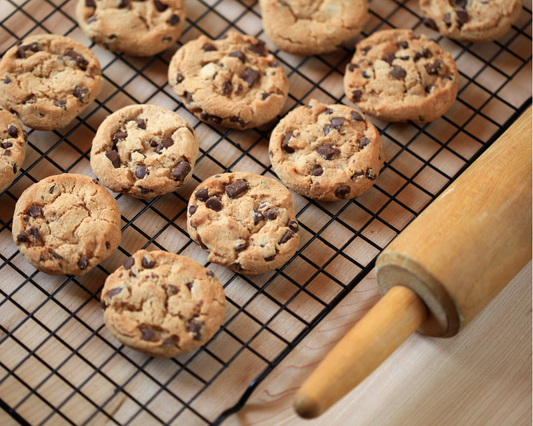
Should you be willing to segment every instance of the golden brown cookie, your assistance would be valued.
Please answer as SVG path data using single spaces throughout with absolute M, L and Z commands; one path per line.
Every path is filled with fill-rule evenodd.
M 0 193 L 10 186 L 17 174 L 25 159 L 27 137 L 26 133 L 15 116 L 7 111 L 0 108 Z
M 109 330 L 120 342 L 134 349 L 155 357 L 170 358 L 193 350 L 205 344 L 219 329 L 223 321 L 225 310 L 225 297 L 223 289 L 213 272 L 187 257 L 162 251 L 152 251 L 140 250 L 126 260 L 124 264 L 108 277 L 101 294 L 101 302 L 104 309 L 104 321 Z
M 13 221 L 13 238 L 21 253 L 32 266 L 45 273 L 52 275 L 70 274 L 75 275 L 83 275 L 112 256 L 118 248 L 121 238 L 121 217 L 117 202 L 105 188 L 95 180 L 83 175 L 69 174 L 62 174 L 46 178 L 32 185 L 24 191 L 16 204 Z
M 213 176 L 204 181 L 191 196 L 188 209 L 188 232 L 192 239 L 200 245 L 203 250 L 209 253 L 208 260 L 244 274 L 260 274 L 280 267 L 290 260 L 297 250 L 299 242 L 298 225 L 295 215 L 292 193 L 281 184 L 273 179 L 247 172 L 237 172 Z

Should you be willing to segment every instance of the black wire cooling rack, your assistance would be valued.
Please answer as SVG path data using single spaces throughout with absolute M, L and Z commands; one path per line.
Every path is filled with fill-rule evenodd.
M 376 122 L 386 146 L 387 163 L 374 188 L 355 200 L 321 204 L 294 194 L 302 241 L 298 253 L 282 269 L 258 276 L 241 276 L 216 265 L 208 265 L 205 254 L 189 239 L 186 230 L 186 201 L 198 182 L 213 174 L 231 170 L 247 170 L 273 176 L 268 159 L 268 136 L 275 124 L 243 132 L 203 124 L 187 112 L 165 81 L 169 60 L 179 46 L 203 33 L 215 39 L 231 28 L 269 41 L 262 31 L 259 8 L 255 0 L 188 0 L 188 21 L 183 35 L 174 48 L 148 59 L 112 54 L 90 43 L 76 25 L 73 0 L 0 0 L 0 52 L 4 52 L 18 40 L 35 33 L 58 33 L 78 39 L 92 48 L 102 63 L 105 85 L 98 100 L 65 130 L 50 132 L 29 131 L 28 155 L 20 176 L 0 197 L 0 407 L 22 425 L 98 425 L 219 424 L 242 407 L 259 383 L 373 268 L 376 257 L 390 241 L 490 145 L 531 103 L 531 1 L 524 6 L 521 17 L 508 34 L 494 43 L 464 44 L 442 38 L 423 26 L 417 1 L 373 0 L 370 4 L 371 16 L 363 35 L 391 27 L 410 28 L 433 37 L 454 56 L 460 70 L 460 90 L 457 102 L 443 118 L 425 125 Z M 194 125 L 202 145 L 193 181 L 179 191 L 147 202 L 117 195 L 123 218 L 123 241 L 115 257 L 82 277 L 50 277 L 36 271 L 25 262 L 11 239 L 13 207 L 20 193 L 31 184 L 54 173 L 92 173 L 89 164 L 90 143 L 99 124 L 111 112 L 132 103 L 153 103 L 177 111 Z M 139 248 L 162 249 L 190 256 L 213 269 L 225 287 L 228 308 L 224 325 L 212 341 L 199 351 L 170 360 L 156 360 L 123 347 L 108 333 L 103 323 L 98 297 L 106 276 Z M 330 55 L 302 58 L 285 54 L 268 45 L 290 76 L 290 96 L 284 112 L 314 97 L 324 102 L 350 104 L 342 92 L 342 74 L 354 51 L 347 49 Z

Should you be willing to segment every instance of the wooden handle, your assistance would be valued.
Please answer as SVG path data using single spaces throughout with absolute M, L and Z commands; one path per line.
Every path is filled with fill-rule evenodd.
M 427 316 L 427 309 L 418 296 L 409 289 L 398 285 L 386 294 L 349 332 L 333 349 L 296 394 L 294 405 L 297 413 L 303 418 L 313 418 L 319 416 L 360 383 L 370 374 L 404 342 L 425 320 Z

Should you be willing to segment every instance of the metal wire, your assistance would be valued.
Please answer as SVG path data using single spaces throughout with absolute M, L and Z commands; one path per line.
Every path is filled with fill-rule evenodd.
M 145 357 L 139 361 L 123 347 L 106 338 L 103 323 L 94 328 L 84 320 L 84 311 L 96 309 L 103 283 L 93 292 L 84 278 L 68 276 L 51 291 L 41 283 L 38 271 L 30 270 L 21 262 L 18 250 L 10 254 L 0 251 L 0 273 L 17 274 L 20 282 L 8 291 L 0 285 L 0 360 L 0 397 L 11 379 L 28 392 L 13 405 L 0 398 L 0 407 L 21 424 L 52 424 L 55 415 L 70 425 L 87 424 L 100 415 L 116 425 L 129 425 L 142 415 L 148 415 L 152 424 L 170 424 L 186 412 L 205 424 L 219 424 L 229 415 L 238 411 L 261 382 L 291 351 L 374 267 L 375 259 L 387 243 L 375 241 L 365 232 L 377 224 L 394 237 L 407 223 L 395 224 L 386 213 L 391 207 L 403 209 L 413 219 L 490 145 L 532 103 L 530 98 L 521 105 L 515 105 L 500 94 L 531 61 L 530 49 L 525 57 L 515 51 L 516 42 L 523 38 L 531 40 L 531 10 L 524 6 L 520 27 L 513 26 L 511 37 L 492 43 L 492 54 L 487 56 L 474 45 L 449 41 L 440 37 L 436 40 L 453 46 L 456 62 L 463 57 L 480 62 L 479 69 L 470 76 L 461 71 L 462 86 L 457 100 L 471 115 L 461 123 L 456 117 L 442 117 L 441 122 L 448 130 L 444 141 L 437 137 L 431 123 L 422 125 L 409 123 L 410 135 L 406 138 L 398 138 L 398 127 L 392 123 L 377 124 L 394 153 L 382 171 L 382 177 L 387 170 L 403 182 L 391 189 L 378 180 L 373 190 L 382 201 L 377 208 L 359 199 L 336 203 L 342 207 L 336 209 L 307 199 L 298 212 L 301 230 L 310 236 L 291 261 L 262 281 L 235 273 L 223 283 L 226 290 L 241 282 L 253 293 L 243 304 L 228 295 L 228 305 L 232 312 L 215 338 L 230 339 L 238 347 L 229 358 L 220 356 L 208 345 L 191 355 L 170 360 L 173 371 L 162 378 L 150 371 L 155 359 Z M 46 149 L 33 141 L 34 132 L 29 131 L 29 145 L 36 154 L 35 161 L 26 164 L 12 186 L 0 196 L 12 205 L 17 199 L 13 189 L 20 181 L 37 182 L 42 175 L 38 168 L 47 162 L 59 173 L 71 172 L 88 160 L 90 149 L 81 149 L 73 140 L 80 129 L 96 132 L 90 121 L 100 112 L 112 113 L 117 96 L 126 95 L 135 103 L 153 103 L 161 96 L 177 104 L 176 111 L 185 109 L 170 92 L 166 83 L 159 84 L 150 77 L 150 68 L 162 64 L 168 67 L 168 58 L 163 52 L 140 64 L 134 59 L 117 53 L 103 68 L 102 72 L 109 90 L 105 99 L 97 101 L 95 107 L 64 133 L 53 131 L 58 140 Z M 211 126 L 199 122 L 195 127 L 207 126 L 217 139 L 210 147 L 202 150 L 196 165 L 208 160 L 222 171 L 232 171 L 244 158 L 261 169 L 261 174 L 274 174 L 270 166 L 259 158 L 272 127 L 252 130 L 247 148 L 241 147 L 239 132 Z M 187 198 L 178 192 L 165 197 L 174 197 L 180 207 L 171 218 L 163 212 L 157 198 L 151 201 L 139 201 L 141 208 L 130 218 L 123 215 L 123 233 L 135 232 L 146 242 L 141 246 L 167 250 L 158 239 L 169 230 L 188 239 L 176 252 L 185 253 L 194 247 L 179 219 L 186 214 Z M 289 77 L 305 83 L 306 89 L 297 95 L 289 94 L 295 107 L 317 91 L 338 103 L 345 101 L 344 95 L 331 93 L 324 89 L 329 78 L 341 76 L 353 52 L 346 49 L 339 55 L 303 58 L 294 65 L 282 52 L 273 51 L 288 72 Z M 266 366 L 251 383 L 242 389 L 242 397 L 214 417 L 194 405 L 224 372 L 246 352 Z M 51 10 L 39 19 L 34 19 L 26 9 L 34 0 L 18 1 L 6 0 L 14 9 L 0 21 L 0 39 L 13 37 L 11 45 L 37 30 L 48 32 L 47 21 L 58 16 L 68 24 L 67 36 L 77 29 L 75 20 L 65 11 L 69 1 L 40 0 Z M 230 0 L 242 10 L 230 20 L 218 9 L 225 1 L 193 0 L 205 10 L 190 20 L 180 41 L 197 32 L 216 38 L 232 28 L 247 33 L 240 23 L 245 16 L 260 17 L 256 3 L 249 0 Z M 401 11 L 412 19 L 414 30 L 419 29 L 422 21 L 411 1 L 390 0 L 390 12 L 384 17 L 371 9 L 374 26 L 370 32 L 395 26 L 395 16 Z M 97 377 L 103 377 L 115 390 L 104 400 L 97 401 L 83 388 Z M 76 384 L 60 370 L 72 360 L 81 360 L 92 372 Z M 74 420 L 65 414 L 63 408 L 74 398 L 81 398 L 93 411 L 82 420 Z M 120 418 L 108 408 L 117 395 L 124 395 L 136 405 L 127 419 Z M 186 373 L 199 383 L 197 390 L 184 398 L 169 385 Z M 61 345 L 70 353 L 54 367 L 40 352 L 50 342 Z M 28 422 L 22 405 L 35 397 L 48 408 L 48 414 Z M 324 277 L 340 290 L 329 300 L 312 291 L 312 283 L 317 277 Z M 150 406 L 163 393 L 181 407 L 165 418 Z M 32 348 L 25 341 L 21 332 L 32 322 L 41 327 L 47 336 Z M 254 347 L 260 335 L 265 332 L 274 337 L 280 348 L 274 357 Z M 53 379 L 67 386 L 69 393 L 60 401 L 49 401 L 44 390 Z M 359 273 L 346 283 L 327 269 L 340 260 Z M 2 350 L 8 342 L 17 344 L 25 353 L 16 364 L 7 365 Z M 139 377 L 147 377 L 155 389 L 144 399 L 128 388 Z M 142 100 L 132 94 L 129 86 L 139 77 L 154 88 L 151 95 Z M 288 314 L 300 328 L 292 336 L 284 335 L 275 327 L 275 321 Z M 105 360 L 92 359 L 84 350 L 95 339 L 111 353 Z M 122 382 L 114 379 L 108 368 L 116 358 L 133 372 Z M 26 366 L 36 360 L 47 372 L 37 381 L 28 382 L 23 373 Z M 72 321 L 88 334 L 81 343 L 69 340 L 63 332 Z M 138 219 L 152 214 L 165 222 L 156 232 L 147 233 Z M 64 168 L 53 151 L 65 143 L 77 157 Z M 252 306 L 260 300 L 277 308 L 266 321 L 254 314 Z M 301 283 L 289 271 L 293 262 L 303 262 L 313 271 Z M 459 136 L 469 138 L 480 146 L 475 152 L 459 152 L 453 141 Z M 501 123 L 485 110 L 494 100 L 511 112 Z M 313 315 L 304 315 L 292 306 L 301 295 L 317 306 Z M 440 155 L 452 155 L 463 165 L 450 173 L 442 169 L 438 161 Z M 239 153 L 228 165 L 219 157 L 217 149 L 226 141 Z M 357 259 L 348 249 L 356 240 L 364 243 L 372 254 L 368 259 Z M 218 34 L 209 34 L 202 26 L 202 19 L 214 15 L 223 25 Z M 322 245 L 329 254 L 321 265 L 305 252 L 316 243 Z M 22 13 L 32 27 L 19 34 L 11 28 L 9 20 Z M 7 305 L 17 308 L 22 314 L 18 323 L 7 325 L 1 314 Z M 18 296 L 28 288 L 42 296 L 36 306 L 26 307 Z M 63 301 L 60 295 L 75 288 L 85 299 L 74 308 Z M 427 172 L 435 174 L 443 183 L 435 190 L 426 187 L 417 179 Z M 415 207 L 402 199 L 403 190 L 416 189 L 425 202 Z M 494 91 L 480 83 L 479 79 L 488 69 L 501 83 Z M 470 129 L 478 118 L 492 126 L 490 134 L 483 138 Z M 280 300 L 271 289 L 282 282 L 295 288 L 293 294 Z M 327 232 L 338 225 L 352 236 L 340 242 L 330 240 Z M 346 218 L 354 206 L 366 216 L 364 222 L 357 227 Z M 496 66 L 502 55 L 510 56 L 517 65 L 511 73 Z M 50 327 L 41 317 L 45 309 L 56 311 L 62 320 Z M 257 328 L 250 335 L 241 338 L 238 323 L 244 318 Z M 194 363 L 208 363 L 217 369 L 209 378 L 202 377 Z M 110 76 L 115 65 L 131 75 L 119 84 Z M 315 81 L 306 74 L 306 67 L 313 68 L 316 64 L 327 70 Z M 482 91 L 484 100 L 474 106 L 466 95 L 469 90 Z M 305 218 L 311 211 L 325 216 L 320 226 L 308 223 Z M 436 147 L 430 154 L 421 153 L 416 144 L 423 140 Z M 12 219 L 1 218 L 0 235 L 11 232 Z M 404 160 L 406 156 L 419 166 L 415 172 L 405 171 Z M 130 249 L 123 243 L 119 249 L 124 256 L 130 256 Z M 104 277 L 111 273 L 99 264 L 98 273 Z M 259 37 L 263 32 L 259 26 L 252 35 Z M 195 169 L 194 180 L 200 181 Z

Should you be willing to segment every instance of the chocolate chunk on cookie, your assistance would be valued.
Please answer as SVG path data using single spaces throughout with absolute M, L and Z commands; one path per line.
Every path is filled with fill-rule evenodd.
M 100 63 L 92 51 L 77 41 L 69 38 L 57 35 L 38 35 L 23 39 L 20 45 L 13 47 L 7 51 L 0 62 L 0 78 L 4 80 L 0 84 L 0 105 L 6 109 L 15 113 L 26 126 L 38 130 L 56 130 L 66 126 L 97 97 L 102 87 L 102 81 Z
M 272 120 L 280 113 L 288 94 L 288 80 L 284 71 L 267 49 L 265 43 L 250 36 L 243 35 L 230 31 L 225 39 L 211 40 L 205 36 L 189 42 L 177 51 L 171 61 L 169 68 L 169 82 L 175 93 L 181 97 L 184 104 L 196 117 L 205 122 L 235 129 L 247 129 L 257 127 Z
M 207 343 L 220 327 L 224 318 L 225 308 L 225 297 L 223 289 L 213 272 L 189 258 L 168 252 L 140 250 L 127 259 L 125 263 L 107 278 L 101 294 L 101 303 L 104 310 L 104 322 L 112 334 L 122 343 L 131 348 L 155 357 L 170 358 L 189 352 Z
M 0 108 L 0 193 L 8 188 L 15 178 L 25 159 L 26 151 L 26 134 L 21 125 L 14 115 L 7 111 Z
M 179 114 L 161 107 L 150 105 L 133 105 L 121 109 L 107 117 L 100 126 L 94 139 L 91 152 L 91 166 L 95 174 L 105 186 L 113 191 L 137 198 L 148 199 L 174 191 L 183 185 L 191 178 L 194 166 L 199 150 L 198 140 L 193 129 Z
M 203 250 L 209 253 L 208 260 L 244 274 L 260 274 L 280 267 L 290 260 L 297 250 L 299 242 L 298 225 L 295 216 L 293 199 L 290 191 L 277 181 L 247 172 L 238 172 L 219 175 L 206 179 L 192 195 L 189 202 L 188 231 L 191 238 L 199 244 Z
M 329 0 L 325 1 L 307 0 L 260 0 L 263 26 L 267 34 L 277 47 L 286 52 L 301 56 L 325 54 L 337 50 L 360 33 L 368 18 L 368 0 Z
M 63 174 L 48 177 L 29 187 L 23 193 L 16 204 L 13 221 L 13 238 L 21 253 L 30 264 L 40 271 L 52 275 L 70 274 L 75 275 L 83 275 L 102 262 L 110 258 L 118 248 L 121 238 L 121 219 L 119 207 L 116 201 L 106 189 L 88 176 L 72 174 Z
M 283 118 L 272 132 L 269 147 L 273 169 L 285 185 L 301 195 L 324 201 L 334 201 L 357 197 L 369 189 L 374 183 L 383 165 L 384 159 L 383 145 L 377 129 L 364 115 L 344 105 L 325 105 L 315 100 L 311 100 L 308 106 L 301 106 L 292 111 Z M 288 134 L 291 134 L 291 152 L 284 147 Z
M 457 40 L 473 42 L 487 42 L 496 40 L 508 32 L 511 27 L 520 15 L 522 8 L 522 0 L 420 0 L 420 7 L 425 15 L 424 24 L 435 31 L 439 32 L 446 37 Z
M 116 52 L 122 52 L 135 56 L 151 56 L 163 51 L 173 45 L 181 35 L 186 15 L 185 0 L 144 0 L 94 1 L 78 0 L 76 14 L 79 26 L 92 41 L 109 50 Z
M 410 30 L 382 30 L 358 43 L 355 54 L 346 69 L 344 80 L 344 88 L 346 96 L 367 114 L 385 121 L 402 122 L 409 120 L 420 123 L 430 122 L 439 118 L 451 107 L 457 96 L 459 75 L 456 65 L 451 55 L 424 35 L 417 36 Z

